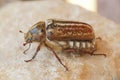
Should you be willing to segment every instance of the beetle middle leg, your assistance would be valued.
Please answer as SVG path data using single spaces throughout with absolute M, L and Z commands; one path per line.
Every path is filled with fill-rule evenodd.
M 68 68 L 63 64 L 61 60 L 56 53 L 51 47 L 46 44 L 48 43 L 45 43 L 45 45 L 48 49 L 52 51 L 54 55 L 62 66 L 66 69 L 67 72 L 68 70 Z
M 36 56 L 38 52 L 39 52 L 41 47 L 41 43 L 40 43 L 37 48 L 36 51 L 31 59 L 27 60 L 25 60 L 25 62 L 29 62 L 33 60 Z

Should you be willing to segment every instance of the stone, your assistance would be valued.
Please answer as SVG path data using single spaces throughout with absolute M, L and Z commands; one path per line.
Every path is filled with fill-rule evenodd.
M 97 80 L 119 80 L 120 78 L 120 29 L 120 25 L 117 24 L 112 21 L 105 18 L 95 13 L 86 10 L 78 6 L 67 3 L 61 0 L 45 0 L 41 1 L 33 1 L 17 2 L 9 4 L 4 7 L 0 10 L 0 80 Z M 78 21 L 88 23 L 93 26 L 93 28 L 95 32 L 96 37 L 100 37 L 103 39 L 101 40 L 97 39 L 98 50 L 94 53 L 103 53 L 107 54 L 107 57 L 101 56 L 93 56 L 86 54 L 68 53 L 61 52 L 57 51 L 58 55 L 64 64 L 68 67 L 69 71 L 65 71 L 65 69 L 58 61 L 52 53 L 52 52 L 48 50 L 45 46 L 42 46 L 41 51 L 40 49 L 39 53 L 33 61 L 28 63 L 24 62 L 24 60 L 30 59 L 33 55 L 38 45 L 38 43 L 33 43 L 30 49 L 25 56 L 22 52 L 29 46 L 23 46 L 24 38 L 24 34 L 19 33 L 19 30 L 23 30 L 21 31 L 26 32 L 30 29 L 30 27 L 39 21 L 43 21 L 50 18 L 54 19 L 58 19 L 69 20 Z

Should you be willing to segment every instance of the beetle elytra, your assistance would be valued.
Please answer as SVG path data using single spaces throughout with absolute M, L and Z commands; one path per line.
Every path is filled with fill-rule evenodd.
M 32 26 L 30 30 L 26 33 L 25 34 L 25 39 L 26 43 L 24 43 L 24 45 L 29 44 L 29 48 L 24 51 L 25 54 L 28 49 L 29 51 L 30 46 L 32 42 L 38 42 L 39 44 L 39 46 L 37 48 L 35 53 L 31 59 L 27 60 L 25 60 L 25 62 L 29 62 L 32 61 L 40 50 L 41 46 L 44 44 L 48 49 L 52 51 L 55 56 L 62 66 L 65 67 L 66 71 L 67 70 L 69 69 L 63 64 L 61 60 L 58 56 L 53 48 L 49 46 L 47 42 L 51 41 L 55 43 L 56 44 L 57 44 L 61 47 L 63 52 L 67 52 L 70 53 L 68 52 L 86 53 L 92 55 L 102 55 L 106 56 L 106 54 L 94 54 L 94 51 L 98 50 L 96 48 L 96 47 L 94 30 L 93 30 L 92 26 L 86 23 L 74 21 L 64 21 L 52 19 L 49 19 L 45 21 L 41 21 Z M 67 43 L 65 44 L 61 44 L 61 42 Z M 22 32 L 21 30 L 20 32 Z

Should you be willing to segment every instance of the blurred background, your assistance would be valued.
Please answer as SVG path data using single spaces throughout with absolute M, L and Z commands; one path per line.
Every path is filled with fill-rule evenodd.
M 69 3 L 77 5 L 82 7 L 90 11 L 92 11 L 101 15 L 116 22 L 116 23 L 120 23 L 120 0 L 62 0 L 68 2 L 69 2 Z M 0 7 L 3 7 L 7 4 L 11 2 L 20 1 L 36 1 L 34 0 L 0 0 Z

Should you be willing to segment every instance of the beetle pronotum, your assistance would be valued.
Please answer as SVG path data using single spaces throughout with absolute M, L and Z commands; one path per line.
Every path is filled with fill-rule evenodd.
M 63 64 L 61 60 L 58 56 L 53 48 L 49 46 L 47 42 L 51 41 L 55 43 L 55 44 L 59 44 L 59 45 L 62 49 L 63 52 L 74 52 L 85 53 L 93 55 L 102 55 L 106 56 L 106 54 L 94 54 L 94 51 L 96 51 L 96 47 L 94 30 L 93 30 L 92 26 L 86 23 L 74 21 L 65 21 L 50 19 L 49 19 L 45 21 L 41 21 L 32 26 L 30 30 L 26 33 L 25 34 L 25 41 L 27 42 L 23 44 L 25 45 L 29 43 L 29 48 L 24 51 L 24 54 L 28 49 L 29 51 L 30 46 L 32 42 L 38 42 L 39 44 L 39 46 L 37 48 L 35 53 L 31 59 L 27 60 L 25 60 L 25 62 L 29 62 L 33 60 L 36 56 L 38 52 L 43 44 L 50 50 L 52 51 L 55 56 L 62 66 L 66 68 L 67 71 L 69 69 Z M 61 44 L 61 42 L 67 43 L 65 45 Z M 22 32 L 21 30 L 20 32 Z

